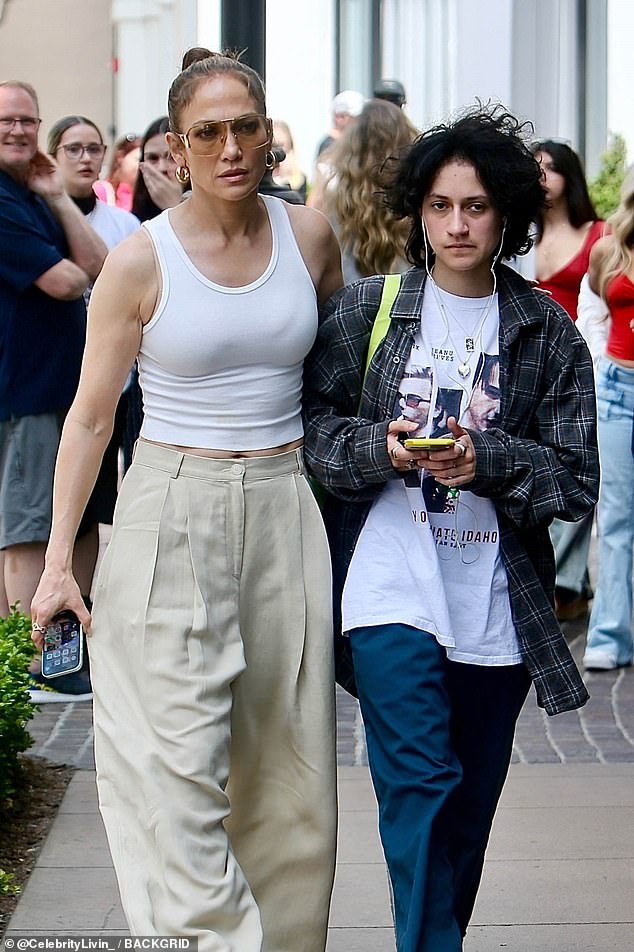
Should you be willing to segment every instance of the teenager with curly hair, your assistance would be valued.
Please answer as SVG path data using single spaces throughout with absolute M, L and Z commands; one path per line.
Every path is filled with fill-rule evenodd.
M 384 286 L 384 277 L 369 277 L 337 292 L 328 304 L 305 374 L 306 450 L 312 472 L 331 493 L 325 512 L 330 535 L 338 612 L 349 639 L 379 811 L 381 836 L 393 888 L 398 952 L 458 952 L 472 912 L 494 814 L 510 761 L 516 722 L 532 679 L 540 703 L 550 715 L 582 706 L 589 696 L 553 614 L 554 561 L 547 528 L 554 517 L 580 519 L 596 501 L 598 478 L 592 362 L 584 342 L 564 310 L 500 261 L 530 248 L 529 229 L 544 201 L 540 169 L 525 143 L 520 122 L 500 108 L 477 108 L 420 136 L 397 163 L 386 195 L 392 214 L 409 222 L 408 255 L 414 266 L 402 277 L 387 332 L 364 375 L 365 354 Z M 402 438 L 431 435 L 435 412 L 424 425 L 403 415 L 402 396 L 414 391 L 412 378 L 433 376 L 432 405 L 455 406 L 444 433 L 453 439 L 443 450 L 413 449 Z
M 322 185 L 321 207 L 331 222 L 339 238 L 342 249 L 344 281 L 348 283 L 361 277 L 405 269 L 404 252 L 408 229 L 406 222 L 399 220 L 381 198 L 380 190 L 385 183 L 384 170 L 387 157 L 397 155 L 412 142 L 418 133 L 401 109 L 389 102 L 375 99 L 367 102 L 355 123 L 348 126 L 326 154 L 328 172 Z
M 598 513 L 598 581 L 588 628 L 587 645 L 583 659 L 584 668 L 591 670 L 610 670 L 631 664 L 634 653 L 632 634 L 632 549 L 634 542 L 634 253 L 634 169 L 629 169 L 622 187 L 620 204 L 608 221 L 611 232 L 595 244 L 590 255 L 589 281 L 592 290 L 600 294 L 608 306 L 611 318 L 605 352 L 599 363 L 597 375 L 598 426 L 602 474 Z

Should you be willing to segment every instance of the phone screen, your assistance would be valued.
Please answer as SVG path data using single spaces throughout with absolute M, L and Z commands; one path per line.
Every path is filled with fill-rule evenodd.
M 76 671 L 80 668 L 83 660 L 82 643 L 82 628 L 76 615 L 71 612 L 64 612 L 55 616 L 47 628 L 42 655 L 42 674 L 46 677 L 50 678 Z

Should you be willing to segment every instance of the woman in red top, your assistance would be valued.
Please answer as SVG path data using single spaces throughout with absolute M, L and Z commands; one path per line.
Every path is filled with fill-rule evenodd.
M 578 155 L 568 146 L 548 139 L 533 145 L 533 152 L 542 167 L 547 203 L 537 222 L 536 275 L 539 286 L 564 307 L 573 320 L 577 320 L 577 304 L 581 280 L 587 271 L 591 249 L 603 232 L 604 223 L 599 220 L 589 195 L 582 165 Z M 551 534 L 557 564 L 556 607 L 558 620 L 571 620 L 585 615 L 592 595 L 587 565 L 593 517 L 592 511 L 578 523 L 552 522 Z
M 620 205 L 610 219 L 611 233 L 595 244 L 590 257 L 589 279 L 592 290 L 601 295 L 609 307 L 611 322 L 606 348 L 597 372 L 598 429 L 601 470 L 601 484 L 598 511 L 599 545 L 599 568 L 596 594 L 589 624 L 587 646 L 583 661 L 587 670 L 610 670 L 631 664 L 634 651 L 632 636 L 632 553 L 634 541 L 634 332 L 634 170 L 630 170 L 622 186 Z
M 591 247 L 603 234 L 603 222 L 599 220 L 589 195 L 583 170 L 579 157 L 569 146 L 548 140 L 535 144 L 533 151 L 542 168 L 544 185 L 548 204 L 537 221 L 536 273 L 539 286 L 552 294 L 553 298 L 567 310 L 573 320 L 577 318 L 577 302 L 581 280 L 587 271 Z

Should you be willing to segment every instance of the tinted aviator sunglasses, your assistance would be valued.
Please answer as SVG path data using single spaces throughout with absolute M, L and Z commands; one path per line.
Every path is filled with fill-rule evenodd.
M 220 153 L 224 147 L 229 129 L 232 135 L 241 148 L 261 148 L 267 145 L 272 136 L 272 121 L 262 114 L 246 114 L 241 116 L 219 120 L 201 120 L 195 123 L 184 133 L 175 133 L 178 137 L 190 150 L 194 155 L 214 156 Z

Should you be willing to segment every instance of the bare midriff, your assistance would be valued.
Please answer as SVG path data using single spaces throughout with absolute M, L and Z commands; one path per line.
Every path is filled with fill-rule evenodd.
M 609 352 L 609 350 L 606 350 L 606 355 L 608 359 L 614 363 L 627 369 L 634 369 L 634 360 L 626 360 L 619 357 L 619 358 L 616 357 Z
M 215 459 L 229 459 L 248 458 L 278 455 L 298 448 L 303 445 L 303 439 L 299 439 L 277 447 L 248 450 L 230 450 L 182 446 L 149 440 L 141 437 L 144 442 L 164 447 L 182 453 Z

